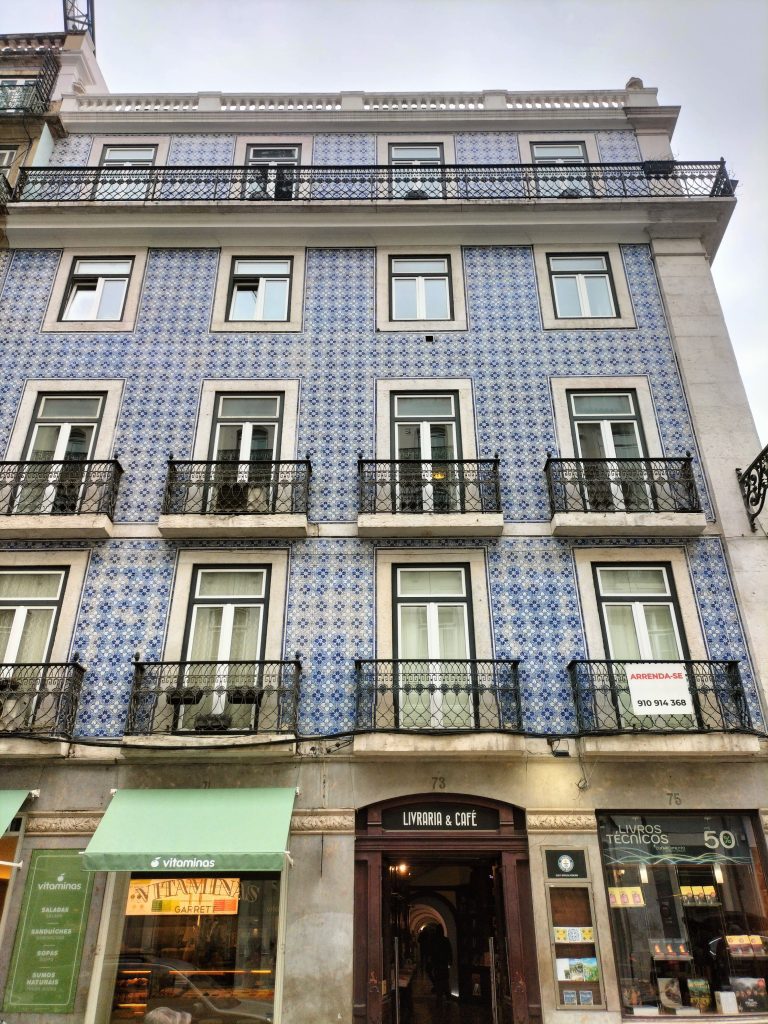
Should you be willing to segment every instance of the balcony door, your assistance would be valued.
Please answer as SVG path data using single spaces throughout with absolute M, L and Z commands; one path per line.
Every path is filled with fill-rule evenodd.
M 590 182 L 586 147 L 583 142 L 540 142 L 531 144 L 532 161 L 536 168 L 537 194 L 539 198 L 580 198 L 589 197 L 593 190 Z M 565 172 L 564 167 L 570 168 Z
M 157 147 L 153 145 L 148 146 L 105 146 L 102 152 L 100 164 L 101 169 L 96 187 L 94 198 L 100 200 L 140 199 L 149 196 L 150 169 L 156 164 Z M 126 174 L 125 169 L 136 168 L 133 173 Z
M 473 634 L 470 597 L 468 592 L 469 570 L 464 566 L 430 566 L 426 567 L 394 567 L 396 648 L 398 691 L 398 726 L 405 729 L 471 729 L 475 719 L 472 682 Z
M 441 173 L 436 168 L 443 166 L 443 144 L 411 145 L 389 145 L 390 165 L 398 170 L 392 171 L 392 190 L 393 198 L 406 199 L 441 199 L 444 195 L 444 190 Z
M 246 173 L 246 185 L 244 198 L 253 200 L 268 199 L 279 201 L 292 200 L 296 194 L 297 169 L 300 163 L 301 146 L 297 145 L 280 147 L 272 146 L 250 145 L 247 150 L 246 163 L 249 169 Z
M 82 464 L 92 459 L 103 405 L 103 395 L 80 396 L 43 395 L 39 397 L 23 460 L 28 465 L 22 468 L 20 485 L 15 496 L 14 514 L 74 514 L 80 509 L 88 472 Z
M 277 498 L 276 463 L 279 459 L 283 398 L 282 394 L 268 395 L 255 395 L 219 394 L 216 398 L 216 408 L 210 455 L 213 465 L 212 486 L 208 500 L 208 510 L 220 513 L 263 513 L 274 511 Z
M 569 406 L 575 447 L 578 459 L 587 460 L 578 467 L 585 506 L 588 511 L 639 511 L 652 509 L 652 498 L 648 476 L 641 461 L 645 456 L 642 433 L 635 392 L 569 392 Z M 617 462 L 625 459 L 639 460 L 633 464 Z
M 461 498 L 457 462 L 461 459 L 458 405 L 458 398 L 455 393 L 394 395 L 392 412 L 394 457 L 397 462 L 395 486 L 397 511 L 405 513 L 437 512 L 446 513 L 459 510 Z M 412 469 L 407 463 L 413 463 Z
M 207 731 L 228 730 L 250 730 L 259 704 L 260 664 L 263 659 L 265 625 L 269 583 L 269 570 L 264 568 L 221 567 L 195 569 L 188 619 L 185 661 L 181 682 L 188 692 L 179 697 L 179 728 Z

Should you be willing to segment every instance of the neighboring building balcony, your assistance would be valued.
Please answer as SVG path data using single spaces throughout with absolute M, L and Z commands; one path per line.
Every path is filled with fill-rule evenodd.
M 749 518 L 751 529 L 754 533 L 757 529 L 756 524 L 765 507 L 768 494 L 768 446 L 766 446 L 746 470 L 737 469 L 736 471 L 746 510 Z
M 3 47 L 0 51 L 0 71 L 4 80 L 0 79 L 0 118 L 8 115 L 27 116 L 44 115 L 48 110 L 52 91 L 59 71 L 60 61 L 55 52 L 49 48 L 42 48 L 31 52 L 26 48 Z
M 661 536 L 691 536 L 701 534 L 707 525 L 697 491 L 690 455 L 684 458 L 582 459 L 548 458 L 545 467 L 552 521 L 552 534 L 564 536 L 626 535 Z
M 305 537 L 308 531 L 308 504 L 311 463 L 309 459 L 294 461 L 178 461 L 170 459 L 166 486 L 159 523 L 160 532 L 167 537 L 207 536 L 212 537 L 247 537 L 260 536 Z
M 122 468 L 117 460 L 91 460 L 70 459 L 63 461 L 0 462 L 0 536 L 7 539 L 48 538 L 97 538 L 110 537 Z
M 500 488 L 499 458 L 468 460 L 358 460 L 359 488 L 358 532 L 362 536 L 407 536 L 428 537 L 451 536 L 499 536 L 503 528 Z
M 0 736 L 70 740 L 73 733 L 84 672 L 84 668 L 75 660 L 69 663 L 0 664 Z
M 737 661 L 626 662 L 589 660 L 570 662 L 568 667 L 577 714 L 577 730 L 580 735 L 601 735 L 623 733 L 665 733 L 754 732 Z
M 258 166 L 46 167 L 22 168 L 12 195 L 15 203 L 213 203 L 414 202 L 604 201 L 733 198 L 737 183 L 729 178 L 724 161 L 696 162 L 656 160 L 632 163 L 399 166 L 304 166 L 262 167 Z
M 301 663 L 296 661 L 169 662 L 136 662 L 125 736 L 228 735 L 295 734 Z
M 370 732 L 456 733 L 486 731 L 505 731 L 519 733 L 521 729 L 521 712 L 518 679 L 518 661 L 502 659 L 488 660 L 449 660 L 427 661 L 409 659 L 391 660 L 355 660 L 356 688 L 356 730 Z

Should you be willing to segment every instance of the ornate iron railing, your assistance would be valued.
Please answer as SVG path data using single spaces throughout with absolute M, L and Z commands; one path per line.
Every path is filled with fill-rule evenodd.
M 631 691 L 627 673 L 627 661 L 571 661 L 568 667 L 577 714 L 578 732 L 584 734 L 630 733 L 641 732 L 666 733 L 674 732 L 754 731 L 737 661 L 683 661 L 674 663 L 651 661 L 641 663 L 650 676 L 662 676 L 661 680 L 651 678 L 648 695 L 644 696 L 637 685 Z M 669 695 L 662 695 L 667 677 L 678 673 L 681 679 L 668 684 Z M 636 670 L 638 663 L 632 663 L 632 670 Z
M 221 662 L 136 662 L 125 735 L 211 734 L 231 733 L 250 734 L 296 732 L 301 661 Z
M 9 183 L 4 173 L 0 172 L 0 212 L 5 212 L 11 199 L 12 191 Z
M 0 515 L 57 515 L 104 514 L 113 519 L 122 469 L 118 460 L 82 460 L 73 459 L 64 461 L 0 462 Z
M 552 514 L 572 512 L 701 512 L 701 506 L 694 477 L 691 456 L 683 458 L 663 459 L 547 459 L 545 471 Z
M 756 531 L 756 521 L 764 509 L 768 495 L 768 446 L 766 446 L 748 468 L 742 472 L 740 468 L 736 470 L 744 502 L 748 515 L 752 532 Z
M 471 460 L 437 460 L 429 461 L 407 460 L 358 460 L 359 492 L 359 510 L 361 514 L 457 513 L 501 513 L 499 461 L 497 457 L 493 459 Z
M 43 51 L 36 51 L 33 55 L 39 67 L 33 81 L 20 85 L 4 84 L 0 83 L 0 115 L 7 114 L 42 115 L 48 110 L 51 96 L 60 65 L 59 58 L 53 50 L 47 49 Z M 21 62 L 26 63 L 30 60 L 30 53 L 25 49 L 9 48 L 0 53 L 0 67 L 3 71 L 12 69 L 14 65 Z M 32 77 L 32 75 L 26 76 L 20 73 L 19 77 Z
M 408 659 L 392 660 L 355 660 L 356 684 L 356 729 L 363 731 L 450 732 L 498 731 L 521 732 L 521 711 L 517 672 L 518 660 L 455 660 L 425 661 Z
M 9 735 L 70 739 L 74 730 L 77 708 L 85 669 L 75 660 L 69 663 L 0 664 L 0 734 Z
M 309 459 L 294 461 L 213 461 L 201 462 L 179 461 L 171 459 L 169 463 L 162 513 L 166 515 L 178 514 L 237 515 L 307 514 L 311 463 Z
M 487 200 L 585 200 L 733 197 L 736 183 L 729 178 L 724 162 L 679 162 L 670 160 L 617 164 L 563 165 L 559 164 L 449 165 L 430 167 L 365 166 L 280 167 L 274 168 L 248 166 L 224 167 L 38 167 L 21 169 L 12 198 L 17 202 L 257 202 Z

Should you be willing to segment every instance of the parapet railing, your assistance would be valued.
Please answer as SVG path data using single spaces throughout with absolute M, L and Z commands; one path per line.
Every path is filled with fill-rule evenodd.
M 691 457 L 660 459 L 562 459 L 548 458 L 545 468 L 550 504 L 552 514 L 575 512 L 667 512 L 680 513 L 701 512 L 701 506 L 694 478 Z
M 73 459 L 62 461 L 0 462 L 0 516 L 104 514 L 113 519 L 119 484 L 123 471 L 118 460 L 86 460 Z
M 293 461 L 179 461 L 170 459 L 162 510 L 163 515 L 256 515 L 307 514 L 311 465 L 310 459 Z
M 70 739 L 74 729 L 79 698 L 85 669 L 77 662 L 76 658 L 70 663 L 0 664 L 0 734 L 9 735 Z
M 359 511 L 364 514 L 423 513 L 498 513 L 502 511 L 500 489 L 499 458 L 475 460 L 442 460 L 424 461 L 406 460 L 382 461 L 358 459 Z

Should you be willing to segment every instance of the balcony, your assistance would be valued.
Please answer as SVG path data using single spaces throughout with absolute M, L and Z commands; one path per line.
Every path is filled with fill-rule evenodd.
M 270 168 L 248 166 L 218 167 L 196 166 L 174 167 L 32 167 L 21 169 L 12 198 L 14 203 L 224 203 L 255 204 L 333 202 L 351 203 L 454 202 L 606 201 L 733 198 L 737 183 L 729 178 L 724 161 L 686 162 L 667 160 L 617 164 L 564 165 L 560 164 L 450 165 L 431 167 L 353 166 L 286 167 Z
M 568 668 L 577 714 L 577 728 L 580 735 L 663 733 L 755 732 L 742 685 L 738 661 L 686 661 L 667 663 L 652 661 L 633 663 L 591 660 L 570 662 Z
M 389 536 L 404 537 L 499 536 L 503 528 L 498 457 L 491 459 L 469 460 L 358 460 L 359 496 L 358 531 L 361 536 Z
M 308 531 L 308 502 L 311 465 L 310 459 L 295 461 L 252 461 L 240 462 L 233 459 L 214 461 L 177 461 L 172 458 L 169 462 L 166 486 L 159 523 L 160 532 L 167 537 L 207 536 L 216 538 L 265 536 L 304 537 Z
M 664 459 L 547 459 L 545 470 L 551 513 L 553 534 L 561 536 L 610 536 L 627 535 L 652 536 L 694 536 L 702 533 L 706 525 L 695 482 L 691 457 Z
M 296 661 L 225 662 L 136 662 L 125 736 L 232 735 L 295 734 L 297 714 L 301 663 Z
M 756 532 L 757 528 L 756 523 L 765 506 L 768 495 L 768 446 L 766 446 L 748 468 L 743 473 L 740 469 L 736 470 L 737 476 L 750 523 L 751 531 Z
M 89 460 L 70 459 L 63 461 L 0 462 L 0 536 L 7 539 L 50 538 L 101 538 L 110 537 L 122 468 L 117 460 Z
M 17 77 L 14 83 L 0 82 L 0 118 L 9 115 L 29 116 L 42 115 L 48 111 L 52 91 L 59 71 L 60 61 L 55 52 L 49 48 L 35 50 L 31 52 L 26 48 L 4 47 L 0 52 L 0 71 L 4 77 Z
M 13 664 L 0 664 L 0 735 L 24 738 L 45 738 L 70 740 L 74 729 L 84 670 L 75 660 L 70 663 Z
M 484 731 L 521 732 L 521 713 L 517 671 L 519 662 L 511 660 L 431 660 L 356 660 L 356 730 L 377 732 L 460 733 Z

